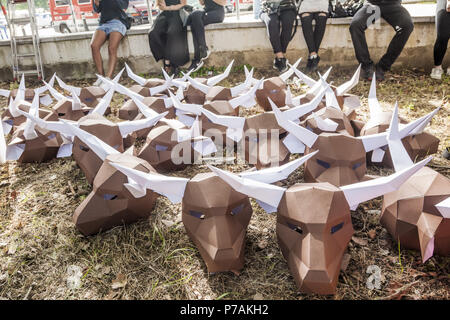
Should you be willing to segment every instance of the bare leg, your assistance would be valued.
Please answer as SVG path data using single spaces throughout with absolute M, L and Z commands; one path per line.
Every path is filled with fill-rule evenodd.
M 100 52 L 101 46 L 106 42 L 107 36 L 105 32 L 100 30 L 96 30 L 92 38 L 91 43 L 91 50 L 93 59 L 96 66 L 97 72 L 98 74 L 103 75 L 104 75 L 103 63 L 102 58 Z
M 109 45 L 108 49 L 109 55 L 109 67 L 107 77 L 111 79 L 117 64 L 117 50 L 120 42 L 123 37 L 121 33 L 119 32 L 111 32 L 109 36 Z

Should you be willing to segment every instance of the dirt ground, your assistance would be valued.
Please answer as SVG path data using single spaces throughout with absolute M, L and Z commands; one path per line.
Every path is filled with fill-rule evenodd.
M 434 256 L 422 265 L 420 253 L 400 248 L 378 221 L 383 200 L 379 198 L 360 205 L 357 211 L 351 213 L 355 233 L 343 260 L 348 263 L 341 272 L 335 296 L 322 296 L 299 293 L 277 244 L 275 232 L 275 215 L 265 214 L 256 203 L 252 202 L 254 211 L 248 230 L 246 243 L 245 266 L 239 275 L 228 273 L 209 274 L 197 250 L 186 234 L 181 219 L 181 205 L 173 205 L 164 197 L 159 197 L 150 219 L 131 225 L 118 227 L 91 237 L 84 237 L 75 228 L 71 220 L 73 212 L 92 189 L 72 157 L 39 164 L 20 164 L 9 162 L 0 166 L 0 298 L 5 299 L 450 299 L 450 258 Z M 385 82 L 378 85 L 378 97 L 382 105 L 390 109 L 398 99 L 401 117 L 411 120 L 430 112 L 441 100 L 450 100 L 450 77 L 446 76 L 442 82 L 431 80 L 426 73 L 415 70 L 405 70 L 400 73 L 391 73 Z M 449 121 L 450 111 L 448 106 L 439 112 L 427 130 L 441 139 L 440 149 L 429 166 L 450 178 L 450 162 L 441 157 L 442 152 L 449 144 Z M 361 97 L 363 105 L 358 111 L 359 119 L 366 119 L 368 113 L 367 102 L 369 83 L 363 82 L 351 91 Z M 381 288 L 370 290 L 365 285 L 370 274 L 365 271 L 370 264 L 381 267 Z M 348 79 L 354 70 L 334 69 L 329 79 L 338 85 Z M 178 176 L 191 177 L 200 172 L 209 171 L 204 164 L 173 173 Z M 229 79 L 223 83 L 228 86 L 244 79 L 242 67 L 236 67 Z M 288 184 L 304 181 L 301 167 L 289 177 Z M 116 114 L 123 101 L 123 97 L 116 93 L 112 109 Z M 257 70 L 256 77 L 274 77 L 274 70 Z M 369 174 L 387 175 L 393 171 L 370 167 Z M 302 91 L 292 82 L 291 87 L 296 95 Z M 239 172 L 242 167 L 236 165 L 225 168 Z M 6 108 L 6 99 L 0 99 L 0 108 Z M 13 84 L 0 83 L 1 88 L 13 87 Z M 122 84 L 131 85 L 131 81 L 123 77 Z M 261 108 L 256 108 L 247 113 L 262 112 Z M 84 82 L 70 82 L 82 86 Z M 73 285 L 79 278 L 79 286 Z

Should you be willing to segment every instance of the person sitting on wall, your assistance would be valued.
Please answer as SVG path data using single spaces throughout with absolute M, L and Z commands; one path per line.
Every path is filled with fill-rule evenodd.
M 446 53 L 449 40 L 450 36 L 450 0 L 438 0 L 436 8 L 436 18 L 435 16 L 437 34 L 436 41 L 434 47 L 434 63 L 435 67 L 433 68 L 430 76 L 434 79 L 441 80 L 443 72 L 442 65 L 443 60 Z M 450 65 L 447 69 L 447 74 L 450 75 Z
M 356 58 L 362 66 L 362 77 L 367 80 L 371 80 L 375 70 L 377 80 L 384 80 L 384 73 L 389 70 L 402 51 L 414 28 L 412 19 L 409 13 L 401 4 L 401 0 L 369 0 L 355 15 L 352 20 L 350 27 L 350 31 L 354 47 Z M 396 33 L 389 45 L 387 51 L 375 66 L 371 60 L 365 35 L 365 30 L 372 24 L 380 18 L 381 17 L 394 28 Z
M 329 0 L 303 0 L 300 5 L 299 11 L 304 38 L 308 48 L 309 54 L 306 70 L 308 72 L 316 72 L 318 64 L 320 60 L 318 53 L 325 31 L 329 8 Z M 315 20 L 315 27 L 313 30 L 313 20 Z
M 287 64 L 288 62 L 285 56 L 289 42 L 291 41 L 295 33 L 292 32 L 294 23 L 297 17 L 297 8 L 295 0 L 263 0 L 262 4 L 260 17 L 265 24 L 266 24 L 270 40 L 275 56 L 273 63 L 273 67 L 281 73 L 286 71 L 288 68 Z
M 91 41 L 91 50 L 97 73 L 103 76 L 105 75 L 104 71 L 102 58 L 100 50 L 104 43 L 109 39 L 109 44 L 108 48 L 109 58 L 108 72 L 106 76 L 107 78 L 111 79 L 117 64 L 117 51 L 120 42 L 130 27 L 127 14 L 125 12 L 129 4 L 129 0 L 93 0 L 93 8 L 95 12 L 100 13 L 100 17 L 99 26 L 95 32 Z M 100 78 L 94 85 L 98 85 L 102 84 Z
M 227 0 L 199 0 L 200 4 L 204 6 L 204 10 L 196 10 L 190 14 L 187 20 L 187 24 L 191 26 L 194 48 L 194 57 L 188 70 L 194 72 L 201 68 L 204 63 L 204 60 L 209 57 L 210 52 L 206 44 L 205 35 L 205 25 L 223 22 L 225 15 L 225 11 L 224 7 Z
M 161 12 L 156 19 L 148 35 L 150 48 L 153 55 L 156 61 L 163 60 L 164 68 L 169 75 L 177 75 L 179 72 L 179 67 L 183 65 L 189 61 L 189 55 L 187 39 L 187 30 L 183 23 L 180 10 L 186 5 L 187 0 L 158 0 L 157 4 Z

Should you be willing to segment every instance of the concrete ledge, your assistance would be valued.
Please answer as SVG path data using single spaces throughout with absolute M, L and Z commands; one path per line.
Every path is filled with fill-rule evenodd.
M 264 23 L 260 21 L 236 22 L 229 21 L 219 24 L 210 25 L 206 27 L 206 35 L 208 46 L 213 50 L 207 64 L 217 66 L 226 66 L 231 59 L 235 59 L 238 65 L 246 63 L 259 67 L 267 67 L 271 65 L 273 57 L 272 51 Z M 90 51 L 90 40 L 94 31 L 73 34 L 53 36 L 41 38 L 41 51 L 47 79 L 54 71 L 67 79 L 80 79 L 95 77 Z M 353 47 L 349 31 L 350 18 L 340 18 L 338 19 L 328 19 L 327 27 L 320 52 L 321 64 L 340 65 L 356 65 Z M 435 38 L 435 30 L 434 17 L 430 16 L 419 17 L 413 17 L 415 29 L 396 65 L 413 66 L 428 69 L 432 66 L 432 54 Z M 127 36 L 122 42 L 119 48 L 119 67 L 123 66 L 124 62 L 128 62 L 134 69 L 141 73 L 159 72 L 160 64 L 156 63 L 150 52 L 147 35 L 150 27 L 137 27 L 129 30 Z M 379 29 L 371 28 L 365 33 L 372 56 L 375 61 L 383 54 L 394 33 L 391 26 L 382 21 Z M 10 59 L 10 46 L 9 41 L 0 41 L 0 80 L 11 80 Z M 301 56 L 307 57 L 307 49 L 300 26 L 288 49 L 288 59 L 295 60 Z M 103 58 L 107 59 L 107 44 L 102 49 Z M 192 37 L 188 35 L 190 51 L 192 51 Z M 450 62 L 450 58 L 447 54 L 445 65 Z

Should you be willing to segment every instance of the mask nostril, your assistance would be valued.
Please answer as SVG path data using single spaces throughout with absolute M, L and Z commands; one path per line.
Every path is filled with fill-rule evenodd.
M 58 116 L 61 117 L 65 115 L 65 113 L 58 113 Z
M 353 165 L 352 169 L 355 170 L 361 166 L 362 165 L 362 161 L 361 163 L 357 163 Z
M 166 151 L 168 148 L 169 147 L 161 145 L 157 145 L 155 147 L 157 152 L 158 151 Z

